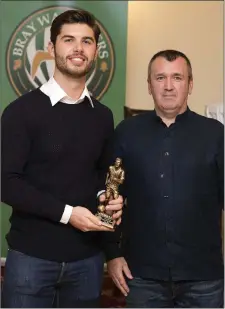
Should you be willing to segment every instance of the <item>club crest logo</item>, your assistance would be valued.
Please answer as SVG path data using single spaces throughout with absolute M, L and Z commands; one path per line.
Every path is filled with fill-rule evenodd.
M 60 14 L 65 11 L 74 8 L 59 6 L 52 6 L 34 12 L 22 21 L 15 30 L 10 39 L 9 42 L 6 55 L 7 59 L 7 72 L 10 83 L 15 91 L 20 96 L 27 92 L 39 87 L 49 79 L 53 75 L 54 69 L 54 60 L 47 51 L 48 42 L 50 41 L 50 29 L 52 21 Z M 110 37 L 106 30 L 98 20 L 97 22 L 101 30 L 101 33 L 98 44 L 98 57 L 92 69 L 87 76 L 87 86 L 90 92 L 96 99 L 100 99 L 108 89 L 113 77 L 115 63 L 115 59 L 113 45 Z

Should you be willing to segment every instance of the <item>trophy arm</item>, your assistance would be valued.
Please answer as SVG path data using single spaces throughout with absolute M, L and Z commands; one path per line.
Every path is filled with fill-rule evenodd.
M 124 171 L 122 171 L 120 180 L 120 184 L 122 184 L 123 183 L 125 179 L 125 175 Z
M 107 173 L 105 184 L 107 185 L 109 181 L 109 173 Z

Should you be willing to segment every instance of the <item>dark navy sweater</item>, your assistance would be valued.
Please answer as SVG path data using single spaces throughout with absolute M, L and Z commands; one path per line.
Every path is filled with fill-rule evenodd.
M 113 119 L 112 112 L 106 107 L 93 98 L 94 109 L 87 98 L 81 104 L 67 104 L 59 102 L 53 107 L 49 98 L 38 89 L 37 89 L 19 98 L 10 104 L 3 112 L 2 121 L 2 201 L 12 206 L 11 227 L 7 237 L 9 247 L 35 257 L 58 261 L 72 261 L 82 259 L 91 256 L 100 250 L 100 233 L 91 232 L 85 233 L 78 230 L 68 224 L 59 223 L 66 204 L 73 206 L 83 206 L 95 213 L 97 209 L 96 196 L 98 191 L 104 188 L 105 175 L 109 164 L 109 154 L 108 141 L 113 131 Z

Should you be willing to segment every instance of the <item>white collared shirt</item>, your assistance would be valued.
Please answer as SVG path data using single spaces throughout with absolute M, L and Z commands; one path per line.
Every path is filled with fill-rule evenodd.
M 59 101 L 64 103 L 67 104 L 78 104 L 83 102 L 85 98 L 85 96 L 88 98 L 91 105 L 94 109 L 94 106 L 91 98 L 87 88 L 86 85 L 79 99 L 75 100 L 69 97 L 52 76 L 48 81 L 41 86 L 40 89 L 43 93 L 49 97 L 51 102 L 52 106 L 56 105 Z M 65 208 L 62 216 L 60 220 L 60 224 L 61 223 L 67 224 L 68 223 L 72 213 L 73 207 L 69 205 L 65 205 Z
M 49 80 L 40 87 L 40 90 L 49 97 L 51 102 L 52 106 L 56 105 L 59 101 L 68 104 L 78 104 L 83 102 L 85 98 L 85 96 L 88 98 L 91 105 L 94 109 L 94 106 L 88 90 L 86 86 L 85 87 L 79 99 L 75 100 L 74 100 L 68 96 L 65 92 L 56 81 L 53 76 Z

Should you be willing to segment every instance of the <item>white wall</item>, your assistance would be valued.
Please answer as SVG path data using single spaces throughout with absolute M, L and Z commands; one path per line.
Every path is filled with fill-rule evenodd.
M 153 102 L 147 91 L 147 68 L 149 61 L 153 54 L 163 49 L 177 49 L 185 53 L 190 60 L 193 68 L 194 82 L 193 94 L 189 98 L 189 105 L 191 109 L 201 114 L 205 113 L 205 105 L 216 103 L 223 102 L 223 2 L 215 1 L 129 1 L 128 8 L 128 20 L 127 73 L 126 102 L 126 106 L 137 109 L 153 109 Z

